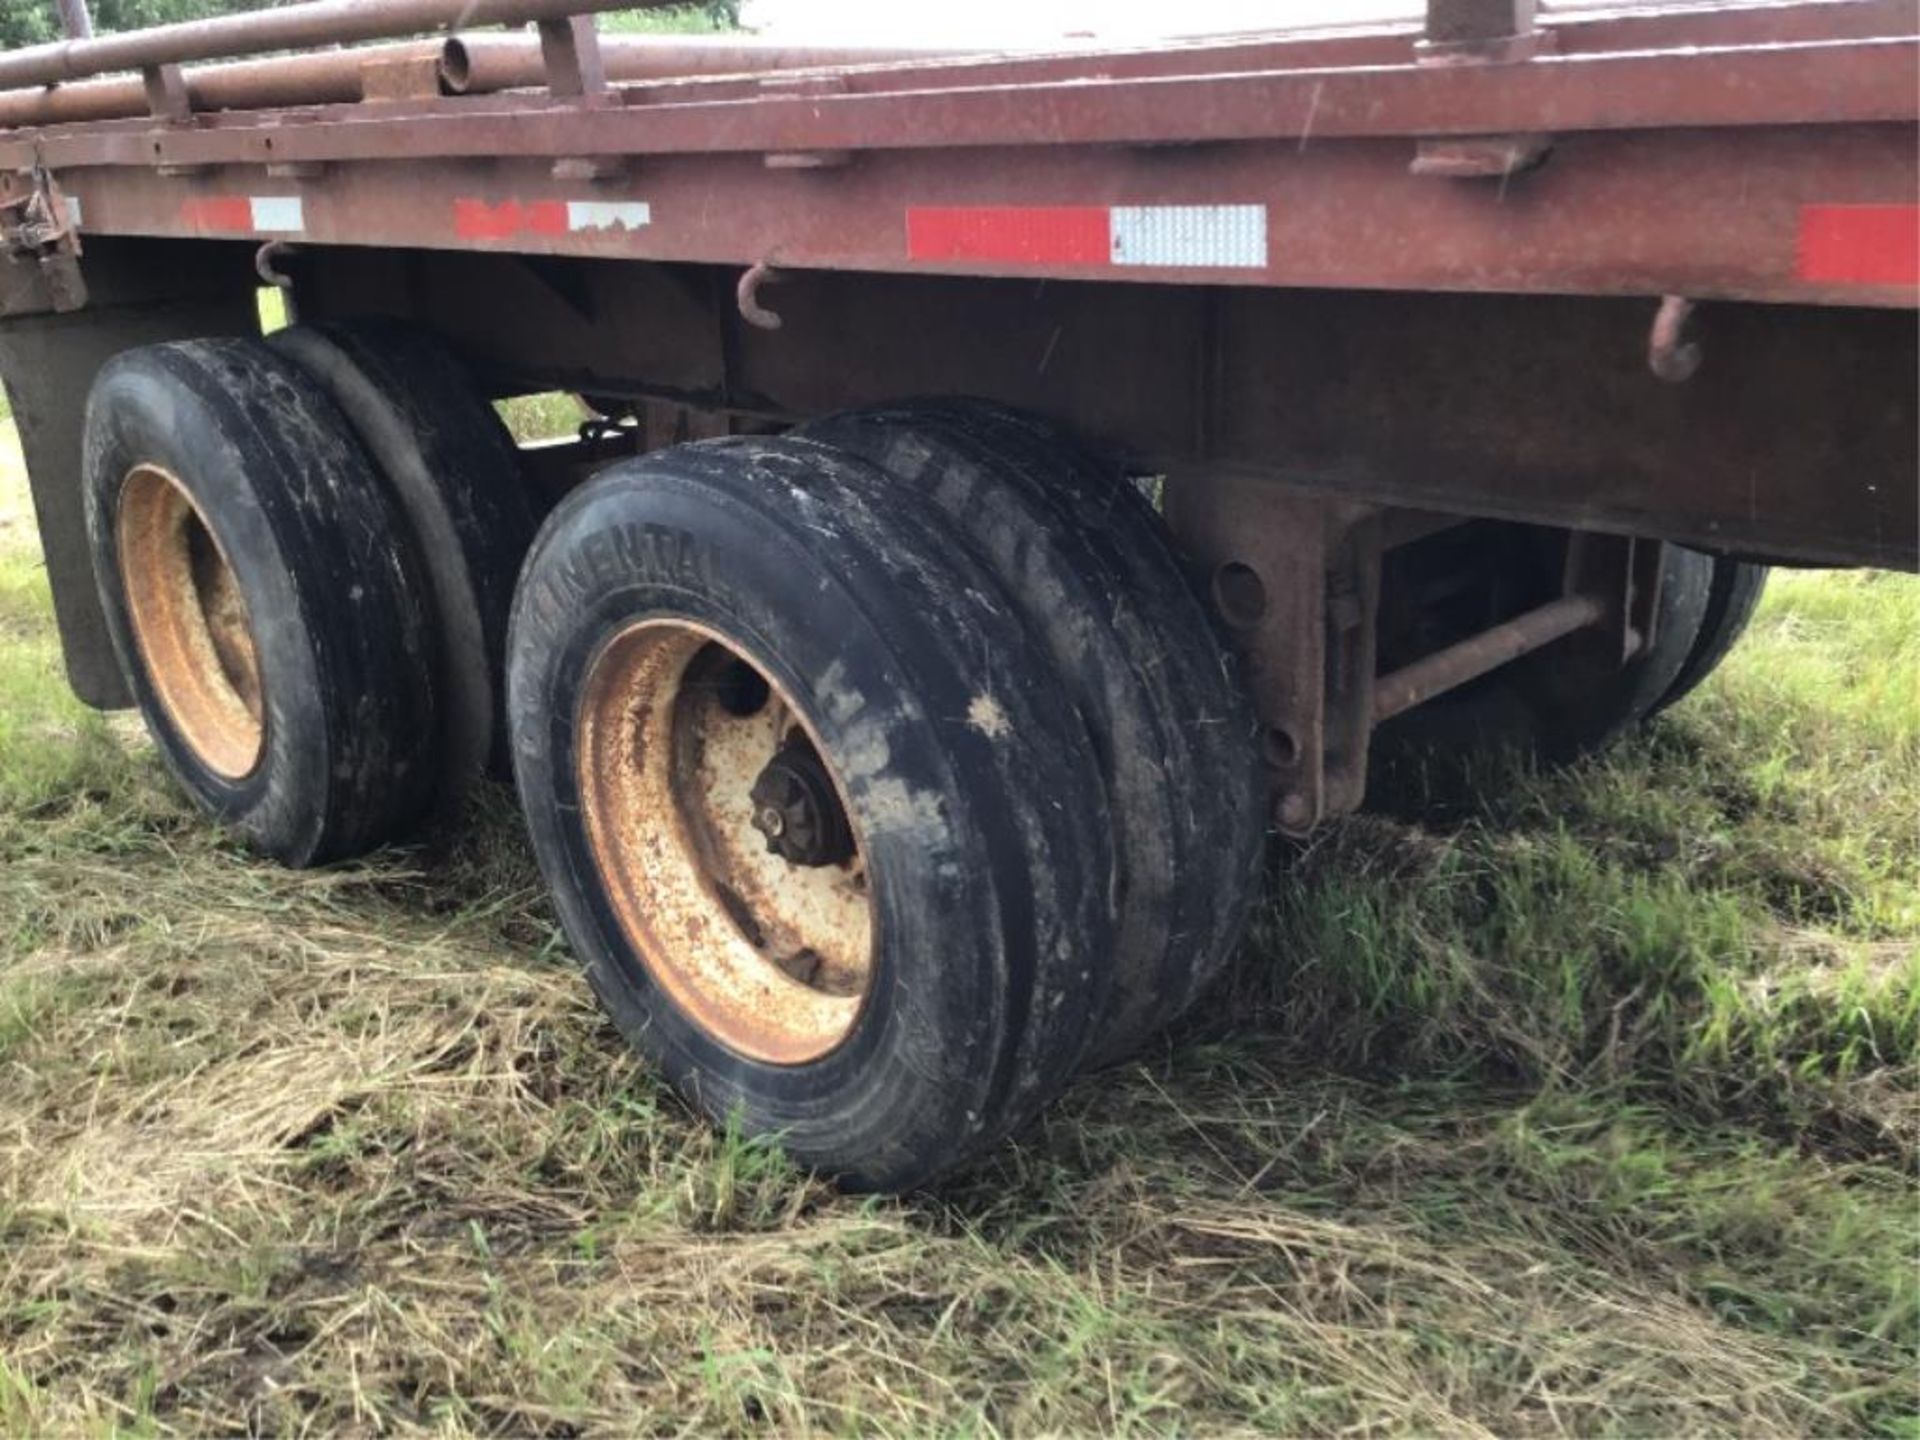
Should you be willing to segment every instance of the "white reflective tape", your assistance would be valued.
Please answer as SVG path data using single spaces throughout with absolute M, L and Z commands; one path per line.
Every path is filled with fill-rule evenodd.
M 642 202 L 568 201 L 567 206 L 567 224 L 569 231 L 604 230 L 636 230 L 650 224 L 650 205 Z
M 74 196 L 65 196 L 65 203 L 69 228 L 79 228 L 82 222 L 82 210 L 80 198 Z
M 1214 206 L 1154 206 L 1112 207 L 1110 214 L 1111 259 L 1118 266 L 1265 268 L 1268 262 L 1267 213 L 1265 205 L 1222 205 Z
M 305 229 L 303 203 L 300 197 L 254 196 L 249 200 L 253 230 L 263 233 L 303 233 Z

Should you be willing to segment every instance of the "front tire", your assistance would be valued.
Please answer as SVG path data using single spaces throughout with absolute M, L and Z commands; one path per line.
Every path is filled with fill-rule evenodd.
M 1670 703 L 1704 640 L 1717 564 L 1712 556 L 1669 543 L 1664 547 L 1655 633 L 1650 644 L 1622 662 L 1613 638 L 1597 632 L 1577 632 L 1384 723 L 1374 732 L 1371 791 L 1380 800 L 1405 789 L 1409 777 L 1427 774 L 1430 762 L 1439 762 L 1443 773 L 1505 752 L 1560 766 L 1606 750 Z M 1524 566 L 1550 558 L 1549 572 L 1557 578 L 1561 560 L 1560 550 L 1532 544 L 1525 536 L 1518 547 L 1491 551 L 1500 564 Z
M 1700 627 L 1679 671 L 1651 711 L 1657 714 L 1689 695 L 1719 666 L 1745 632 L 1759 604 L 1770 570 L 1767 565 L 1726 556 L 1713 556 L 1708 594 Z
M 251 339 L 160 344 L 119 354 L 101 370 L 87 403 L 84 458 L 88 527 L 102 607 L 119 663 L 164 760 L 192 797 L 257 849 L 294 867 L 360 854 L 403 830 L 421 813 L 432 791 L 436 709 L 432 638 L 412 546 L 378 476 L 325 395 L 301 371 Z
M 439 807 L 449 811 L 476 778 L 489 773 L 505 778 L 510 769 L 504 723 L 504 653 L 514 585 L 538 523 L 511 437 L 452 352 L 432 333 L 389 319 L 367 319 L 321 326 L 295 326 L 272 335 L 267 343 L 311 375 L 343 413 L 390 488 L 422 567 L 435 624 L 441 718 Z

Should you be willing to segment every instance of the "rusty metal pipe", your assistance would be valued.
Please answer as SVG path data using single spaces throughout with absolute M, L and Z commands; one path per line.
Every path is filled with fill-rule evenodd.
M 194 112 L 202 112 L 358 102 L 363 99 L 362 68 L 371 63 L 442 57 L 446 42 L 428 40 L 244 61 L 186 69 L 181 74 Z M 0 92 L 0 129 L 135 118 L 149 113 L 143 82 L 137 75 L 54 86 Z
M 1376 724 L 1543 647 L 1575 631 L 1599 623 L 1607 612 L 1606 602 L 1592 595 L 1572 595 L 1550 602 L 1375 680 L 1371 714 Z
M 398 37 L 460 26 L 516 24 L 632 7 L 636 0 L 308 0 L 279 8 L 179 23 L 88 39 L 53 42 L 0 55 L 0 89 L 53 84 L 84 77 L 174 63 Z M 670 0 L 637 0 L 642 8 L 655 8 Z
M 460 35 L 443 40 L 406 42 L 195 67 L 182 72 L 193 112 L 204 112 L 357 102 L 363 99 L 363 66 L 437 56 L 443 89 L 456 95 L 543 86 L 547 76 L 536 36 Z M 748 73 L 840 64 L 936 58 L 956 52 L 915 49 L 782 46 L 715 37 L 600 37 L 609 80 L 627 82 L 695 75 Z M 139 76 L 123 76 L 62 85 L 0 91 L 0 129 L 136 118 L 148 113 L 148 101 Z
M 600 36 L 607 80 L 618 83 L 948 58 L 979 52 L 955 48 L 793 45 L 724 36 Z M 449 38 L 441 69 L 443 89 L 452 94 L 481 94 L 542 85 L 546 79 L 538 40 L 529 36 L 463 34 Z

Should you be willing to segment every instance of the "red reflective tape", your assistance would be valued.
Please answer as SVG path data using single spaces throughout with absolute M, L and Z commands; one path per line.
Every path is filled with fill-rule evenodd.
M 524 232 L 550 236 L 566 234 L 568 229 L 566 204 L 558 201 L 540 201 L 525 203 L 511 200 L 495 204 L 469 199 L 457 199 L 454 204 L 454 228 L 457 236 L 466 239 L 506 239 Z
M 913 207 L 907 211 L 908 254 L 913 259 L 1104 265 L 1112 262 L 1109 213 L 1106 207 L 1071 206 L 1067 207 Z
M 566 203 L 558 201 L 540 201 L 525 205 L 525 228 L 536 234 L 552 236 L 567 234 L 569 229 Z
M 192 230 L 249 232 L 254 228 L 250 197 L 244 196 L 189 197 L 181 203 L 180 215 L 183 223 Z
M 1873 285 L 1920 285 L 1920 205 L 1818 205 L 1801 207 L 1797 265 L 1798 277 L 1805 281 Z
M 517 232 L 519 220 L 519 206 L 513 202 L 500 206 L 493 206 L 478 200 L 456 199 L 454 203 L 454 228 L 457 236 L 466 239 L 483 239 L 506 238 Z

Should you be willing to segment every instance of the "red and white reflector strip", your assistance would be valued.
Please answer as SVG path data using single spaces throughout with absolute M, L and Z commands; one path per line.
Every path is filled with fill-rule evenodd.
M 907 213 L 908 255 L 915 260 L 1128 267 L 1264 269 L 1268 263 L 1268 219 L 1265 205 L 982 207 L 911 207 Z
M 560 236 L 571 234 L 636 231 L 652 223 L 648 202 L 560 200 L 485 202 L 474 198 L 454 201 L 454 230 L 459 237 L 470 239 L 506 239 L 525 234 Z
M 181 206 L 182 221 L 190 228 L 200 232 L 278 235 L 303 234 L 305 230 L 303 201 L 297 196 L 202 196 L 186 199 Z
M 1818 205 L 1801 207 L 1799 223 L 1797 273 L 1804 282 L 1894 286 L 1920 285 L 1920 206 L 1891 204 L 1870 205 Z

